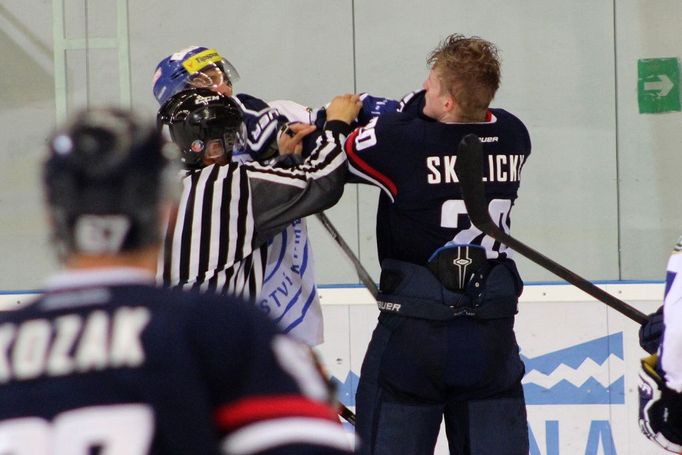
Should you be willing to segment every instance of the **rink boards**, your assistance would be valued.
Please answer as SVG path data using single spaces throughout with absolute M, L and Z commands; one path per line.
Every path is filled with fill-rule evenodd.
M 641 435 L 637 422 L 638 403 L 637 378 L 640 358 L 646 355 L 638 343 L 638 324 L 572 286 L 564 285 L 527 285 L 522 296 L 516 327 L 517 338 L 527 370 L 523 382 L 527 403 L 531 455 L 651 455 L 668 453 L 656 446 Z M 375 324 L 378 312 L 370 294 L 362 288 L 325 288 L 321 290 L 325 323 L 325 341 L 320 350 L 330 372 L 337 381 L 342 402 L 353 409 L 355 390 L 364 352 Z M 653 312 L 662 302 L 663 284 L 624 284 L 619 283 L 599 286 L 646 314 Z M 448 454 L 443 437 L 438 442 L 436 455 Z
M 516 323 L 516 334 L 527 370 L 523 382 L 527 402 L 531 455 L 634 455 L 668 453 L 658 449 L 641 435 L 637 423 L 637 379 L 639 359 L 646 354 L 638 345 L 638 324 L 573 287 L 566 285 L 526 285 Z M 338 388 L 340 401 L 354 410 L 354 395 L 364 353 L 376 321 L 378 310 L 369 292 L 360 287 L 327 287 L 320 289 L 325 323 L 325 343 L 318 348 Z M 663 284 L 630 284 L 617 283 L 599 286 L 646 314 L 655 311 L 662 301 Z M 12 308 L 26 301 L 30 294 L 0 294 L 0 308 Z M 441 437 L 435 454 L 448 454 L 445 442 Z

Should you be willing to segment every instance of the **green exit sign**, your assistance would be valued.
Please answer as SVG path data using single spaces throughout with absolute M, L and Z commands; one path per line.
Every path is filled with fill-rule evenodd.
M 680 84 L 679 67 L 677 58 L 654 58 L 650 59 L 642 59 L 638 60 L 638 91 L 639 113 L 658 113 L 676 111 L 681 111 L 679 84 Z

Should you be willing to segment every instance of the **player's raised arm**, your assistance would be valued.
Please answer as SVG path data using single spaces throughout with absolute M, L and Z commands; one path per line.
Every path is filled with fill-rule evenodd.
M 303 148 L 303 139 L 308 135 L 314 132 L 317 128 L 313 125 L 300 123 L 286 123 L 281 129 L 278 135 L 277 142 L 280 156 L 295 155 L 301 155 Z
M 303 139 L 310 134 L 317 130 L 315 125 L 297 121 L 293 121 L 283 125 L 277 137 L 278 147 L 281 155 L 296 154 L 300 154 L 303 146 Z M 362 103 L 359 95 L 346 94 L 335 97 L 333 101 L 326 107 L 326 121 L 340 121 L 351 125 L 362 107 Z
M 341 197 L 347 169 L 346 158 L 343 148 L 346 136 L 351 130 L 350 124 L 359 111 L 361 104 L 358 95 L 345 94 L 335 97 L 327 110 L 327 119 L 314 151 L 299 165 L 288 168 L 283 168 L 268 166 L 257 163 L 248 163 L 244 165 L 247 173 L 252 194 L 252 203 L 255 226 L 259 239 L 266 239 L 291 220 L 318 212 L 334 205 Z M 306 132 L 302 129 L 292 137 L 284 134 L 280 136 L 280 147 L 296 147 Z
M 347 94 L 341 95 L 335 97 L 327 108 L 326 110 L 327 116 L 327 122 L 336 121 L 340 121 L 349 124 L 356 118 L 362 106 L 359 95 L 351 94 Z

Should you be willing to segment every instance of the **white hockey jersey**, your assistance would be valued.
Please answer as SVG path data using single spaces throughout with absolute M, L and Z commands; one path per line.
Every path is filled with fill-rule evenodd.
M 664 333 L 659 355 L 667 387 L 682 394 L 682 236 L 678 242 L 670 258 L 667 266 L 664 308 Z

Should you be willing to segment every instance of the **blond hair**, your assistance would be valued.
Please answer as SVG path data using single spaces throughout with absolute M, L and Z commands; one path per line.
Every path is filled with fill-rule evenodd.
M 452 34 L 443 40 L 428 56 L 427 62 L 440 78 L 444 88 L 457 102 L 464 115 L 472 117 L 479 117 L 488 107 L 499 87 L 501 75 L 501 67 L 496 46 L 490 42 L 476 36 L 466 37 L 460 34 Z

